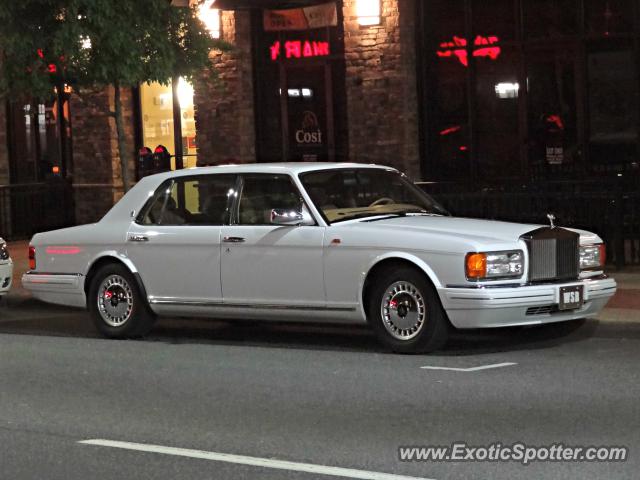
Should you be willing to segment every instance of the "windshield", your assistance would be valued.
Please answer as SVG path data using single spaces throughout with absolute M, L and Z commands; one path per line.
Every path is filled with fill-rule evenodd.
M 299 175 L 302 183 L 315 205 L 329 224 L 347 220 L 371 217 L 416 214 L 448 215 L 447 211 L 430 197 L 396 171 L 368 168 L 364 169 L 348 169 L 315 171 Z

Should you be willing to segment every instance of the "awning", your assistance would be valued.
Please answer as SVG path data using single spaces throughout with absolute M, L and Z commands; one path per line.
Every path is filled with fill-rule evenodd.
M 271 9 L 269 10 L 296 8 L 303 7 L 313 6 L 327 2 L 327 0 L 216 0 L 212 6 L 213 8 L 217 8 L 227 10 L 263 9 Z

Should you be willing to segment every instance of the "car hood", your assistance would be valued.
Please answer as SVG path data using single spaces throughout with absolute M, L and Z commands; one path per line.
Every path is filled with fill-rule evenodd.
M 486 240 L 510 242 L 516 241 L 524 234 L 545 225 L 526 224 L 455 217 L 419 215 L 421 216 L 394 217 L 381 219 L 373 221 L 363 222 L 375 227 L 393 229 L 416 233 L 451 234 L 461 237 L 466 237 L 481 241 Z

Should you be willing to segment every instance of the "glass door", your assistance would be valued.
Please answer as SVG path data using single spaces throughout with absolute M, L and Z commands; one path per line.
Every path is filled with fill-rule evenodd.
M 334 156 L 333 117 L 331 109 L 331 75 L 330 66 L 326 64 L 312 64 L 310 65 L 283 66 L 284 78 L 281 103 L 284 128 L 283 135 L 283 149 L 287 161 L 332 161 Z

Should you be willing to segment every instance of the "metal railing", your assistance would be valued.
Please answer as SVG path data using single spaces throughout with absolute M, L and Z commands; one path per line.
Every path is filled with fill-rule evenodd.
M 12 240 L 29 238 L 35 233 L 70 226 L 74 224 L 75 213 L 72 188 L 65 180 L 44 183 L 5 185 L 0 185 L 0 234 L 3 238 Z
M 518 190 L 505 191 L 501 189 L 488 187 L 477 191 L 464 191 L 464 186 L 429 182 L 421 182 L 420 186 L 442 204 L 454 215 L 475 218 L 481 218 L 538 224 L 548 224 L 546 213 L 552 213 L 557 217 L 556 224 L 595 232 L 603 238 L 607 245 L 608 262 L 619 266 L 640 264 L 640 191 L 635 183 L 624 183 L 614 180 L 601 180 L 581 182 L 557 182 L 540 185 L 521 185 Z

